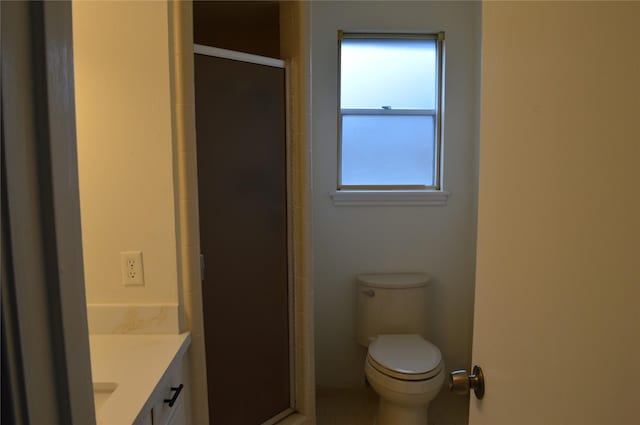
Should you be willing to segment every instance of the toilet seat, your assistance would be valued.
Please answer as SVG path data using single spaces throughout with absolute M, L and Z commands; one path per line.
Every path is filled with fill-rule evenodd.
M 407 374 L 388 369 L 381 365 L 369 356 L 367 360 L 372 367 L 379 372 L 387 376 L 398 380 L 407 381 L 422 381 L 431 379 L 439 374 L 442 370 L 441 364 L 431 371 L 421 374 Z
M 380 335 L 370 344 L 367 359 L 368 363 L 379 372 L 392 378 L 407 381 L 419 381 L 428 380 L 439 374 L 442 370 L 442 355 L 437 347 L 416 334 L 410 335 L 403 334 L 399 335 Z

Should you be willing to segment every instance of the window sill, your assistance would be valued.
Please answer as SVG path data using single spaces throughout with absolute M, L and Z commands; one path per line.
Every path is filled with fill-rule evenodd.
M 339 190 L 329 193 L 334 206 L 445 206 L 451 193 L 445 191 L 429 190 L 390 190 L 386 191 L 382 190 Z

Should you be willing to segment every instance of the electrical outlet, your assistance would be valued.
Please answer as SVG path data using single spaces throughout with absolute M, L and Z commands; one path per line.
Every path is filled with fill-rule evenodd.
M 144 285 L 144 278 L 142 258 L 142 251 L 128 251 L 126 252 L 121 252 L 121 262 L 122 282 L 125 286 L 140 285 Z

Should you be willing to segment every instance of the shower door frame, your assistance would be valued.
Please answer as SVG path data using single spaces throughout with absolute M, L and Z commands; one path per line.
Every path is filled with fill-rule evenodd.
M 198 44 L 193 44 L 193 53 L 208 56 L 283 69 L 285 82 L 284 96 L 285 104 L 285 157 L 286 183 L 286 212 L 287 234 L 287 276 L 288 320 L 289 364 L 289 407 L 280 413 L 265 421 L 260 425 L 272 425 L 297 412 L 296 405 L 297 382 L 296 377 L 296 363 L 297 357 L 295 341 L 295 294 L 294 239 L 294 232 L 292 178 L 293 173 L 290 122 L 290 66 L 288 61 L 284 60 Z

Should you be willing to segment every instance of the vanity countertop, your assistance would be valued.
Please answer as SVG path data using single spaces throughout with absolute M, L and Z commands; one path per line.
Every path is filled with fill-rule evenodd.
M 175 360 L 185 353 L 190 343 L 190 333 L 166 335 L 90 335 L 92 378 L 94 385 L 117 384 L 116 388 L 96 411 L 97 425 L 122 425 L 135 423 L 140 413 L 152 408 L 149 398 L 165 373 Z

